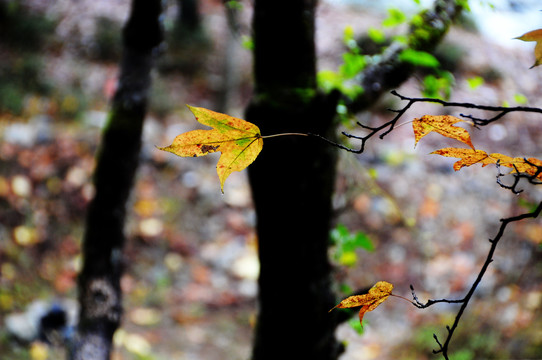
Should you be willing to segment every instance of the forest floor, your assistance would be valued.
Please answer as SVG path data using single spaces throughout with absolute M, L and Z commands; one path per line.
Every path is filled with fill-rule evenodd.
M 164 54 L 161 71 L 155 74 L 149 116 L 146 122 L 141 166 L 130 202 L 127 226 L 126 274 L 121 278 L 126 312 L 121 330 L 116 333 L 114 359 L 177 359 L 196 360 L 249 359 L 256 310 L 258 262 L 256 254 L 255 218 L 245 172 L 232 174 L 222 196 L 215 170 L 216 156 L 185 160 L 155 149 L 170 143 L 175 136 L 197 125 L 184 103 L 215 109 L 221 104 L 229 114 L 241 117 L 251 91 L 251 61 L 249 51 L 230 41 L 220 1 L 202 1 L 208 37 L 213 39 L 208 48 L 192 48 L 189 57 L 203 51 L 206 60 L 194 65 L 187 56 Z M 128 12 L 129 1 L 65 1 L 44 10 L 42 1 L 28 1 L 58 20 L 53 42 L 43 54 L 44 74 L 53 87 L 52 96 L 27 95 L 20 115 L 0 113 L 0 323 L 9 315 L 23 311 L 33 302 L 76 298 L 76 276 L 81 264 L 80 248 L 86 206 L 94 193 L 91 182 L 95 154 L 117 76 L 117 61 L 96 59 L 92 56 L 94 19 L 106 16 L 121 25 Z M 394 293 L 409 298 L 412 283 L 422 301 L 432 298 L 461 298 L 478 273 L 502 219 L 525 211 L 542 199 L 541 189 L 526 184 L 519 197 L 495 184 L 496 168 L 470 167 L 454 173 L 452 165 L 455 160 L 428 155 L 431 151 L 456 144 L 436 135 L 425 138 L 415 149 L 411 126 L 401 126 L 382 140 L 371 140 L 362 155 L 341 152 L 334 204 L 336 208 L 335 225 L 343 224 L 351 233 L 362 232 L 370 238 L 375 251 L 356 250 L 357 258 L 335 268 L 337 282 L 355 290 L 385 279 L 395 285 Z M 478 291 L 468 309 L 452 343 L 454 359 L 542 359 L 542 319 L 542 224 L 539 219 L 522 221 L 508 230 Z M 455 80 L 451 100 L 485 104 L 542 106 L 540 69 L 528 69 L 534 60 L 532 47 L 502 47 L 471 31 L 453 28 L 441 50 L 452 63 Z M 361 336 L 349 323 L 338 328 L 337 337 L 348 345 L 341 360 L 398 359 L 434 359 L 434 332 L 442 339 L 458 308 L 447 304 L 420 310 L 397 298 L 390 298 L 367 317 Z M 480 149 L 515 156 L 542 157 L 542 128 L 536 116 L 517 114 L 480 131 L 472 130 L 473 143 Z M 320 69 L 337 69 L 342 51 L 342 30 L 350 24 L 359 34 L 380 23 L 382 16 L 323 2 L 318 13 L 318 48 Z M 12 340 L 3 325 L 0 329 L 0 358 L 5 359 L 55 359 L 62 350 L 35 342 L 30 345 Z M 372 125 L 385 122 L 394 115 L 384 109 L 401 107 L 400 101 L 391 95 L 383 98 L 370 113 L 359 114 L 356 120 Z M 426 114 L 458 113 L 467 111 L 419 105 L 406 112 L 404 122 Z M 420 96 L 421 73 L 397 90 L 405 96 Z M 240 19 L 242 32 L 248 32 L 250 10 L 245 8 Z M 473 90 L 466 79 L 481 75 L 485 82 Z M 186 64 L 180 71 L 165 70 L 169 60 Z M 235 75 L 225 84 L 223 70 Z M 175 6 L 169 7 L 168 16 L 170 28 Z M 226 56 L 234 56 L 234 65 L 226 65 Z M 225 56 L 227 43 L 237 49 Z M 296 294 L 284 294 L 286 300 Z

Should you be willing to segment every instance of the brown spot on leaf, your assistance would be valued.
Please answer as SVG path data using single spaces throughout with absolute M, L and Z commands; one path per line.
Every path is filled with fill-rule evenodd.
M 202 145 L 201 148 L 202 152 L 205 153 L 213 152 L 217 150 L 220 146 L 220 145 L 213 146 L 211 145 Z

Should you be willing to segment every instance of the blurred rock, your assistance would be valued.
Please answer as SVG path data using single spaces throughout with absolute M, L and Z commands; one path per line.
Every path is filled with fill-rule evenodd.
M 20 341 L 26 342 L 30 342 L 38 338 L 39 334 L 39 326 L 41 318 L 47 313 L 48 305 L 45 301 L 37 300 L 30 304 L 25 313 L 11 314 L 6 316 L 5 323 L 6 330 Z
M 78 314 L 78 305 L 75 300 L 65 299 L 49 302 L 42 300 L 35 300 L 29 305 L 24 313 L 8 314 L 5 319 L 5 327 L 8 333 L 15 337 L 17 340 L 28 343 L 38 339 L 49 342 L 58 342 L 70 338 L 76 326 Z
M 53 137 L 53 133 L 50 125 L 51 119 L 45 115 L 38 115 L 31 118 L 27 123 L 17 122 L 12 123 L 6 126 L 4 133 L 4 141 L 10 143 L 28 147 L 35 145 L 36 143 L 49 142 Z

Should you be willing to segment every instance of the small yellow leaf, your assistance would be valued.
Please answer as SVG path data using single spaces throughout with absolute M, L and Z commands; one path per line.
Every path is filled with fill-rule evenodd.
M 524 41 L 534 41 L 536 42 L 535 51 L 534 49 L 535 57 L 535 63 L 530 67 L 532 68 L 541 64 L 542 62 L 542 29 L 537 29 L 539 30 L 534 30 L 526 33 L 521 36 L 514 38 L 516 39 Z
M 351 296 L 343 300 L 336 306 L 332 309 L 330 311 L 336 308 L 349 308 L 362 306 L 361 307 L 359 314 L 360 323 L 363 327 L 362 321 L 365 313 L 373 310 L 377 307 L 390 296 L 392 292 L 393 286 L 392 284 L 385 281 L 379 281 L 370 289 L 367 294 Z
M 263 141 L 259 128 L 255 125 L 244 120 L 203 108 L 188 106 L 199 122 L 214 129 L 208 130 L 194 130 L 177 136 L 171 145 L 158 149 L 170 152 L 183 157 L 197 157 L 220 151 L 221 155 L 217 165 L 217 171 L 223 192 L 225 180 L 234 171 L 241 171 L 253 162 L 259 154 L 263 146 Z
M 435 116 L 431 115 L 424 115 L 422 118 L 414 119 L 413 124 L 413 129 L 415 137 L 415 146 L 419 140 L 431 132 L 434 131 L 444 136 L 460 141 L 474 149 L 474 147 L 471 141 L 470 136 L 467 130 L 453 125 L 459 122 L 466 122 L 466 121 L 450 115 L 439 115 Z

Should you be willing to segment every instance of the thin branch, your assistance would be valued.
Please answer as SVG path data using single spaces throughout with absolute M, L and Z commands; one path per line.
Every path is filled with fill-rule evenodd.
M 514 107 L 493 106 L 476 104 L 465 102 L 451 102 L 436 98 L 414 98 L 401 95 L 394 90 L 390 93 L 400 99 L 409 102 L 409 105 L 419 102 L 434 103 L 440 104 L 444 107 L 457 107 L 469 109 L 484 110 L 482 111 L 496 112 L 497 114 L 488 118 L 479 118 L 472 115 L 460 114 L 463 117 L 472 120 L 476 126 L 485 126 L 500 119 L 509 113 L 516 112 L 537 113 L 542 114 L 542 108 L 520 106 Z
M 449 359 L 448 351 L 450 342 L 462 316 L 487 270 L 490 264 L 493 260 L 494 253 L 500 240 L 501 240 L 508 225 L 514 222 L 529 218 L 535 218 L 539 216 L 542 211 L 542 202 L 540 202 L 536 209 L 532 212 L 521 214 L 517 216 L 501 219 L 501 225 L 494 239 L 490 239 L 489 241 L 491 245 L 485 261 L 476 279 L 471 286 L 468 292 L 463 299 L 457 300 L 450 300 L 446 299 L 436 300 L 430 300 L 426 303 L 421 303 L 415 293 L 412 284 L 411 288 L 415 306 L 419 308 L 426 308 L 437 303 L 460 303 L 461 306 L 451 327 L 446 327 L 448 331 L 445 341 L 441 343 L 436 335 L 434 335 L 435 340 L 439 346 L 439 350 L 432 350 L 436 354 L 441 353 L 445 359 Z
M 441 353 L 445 360 L 449 359 L 448 353 L 451 340 L 468 305 L 493 259 L 497 246 L 509 224 L 528 218 L 537 218 L 542 211 L 542 201 L 534 211 L 501 220 L 501 225 L 495 237 L 489 240 L 490 246 L 486 259 L 481 268 L 477 277 L 466 294 L 462 299 L 440 299 L 436 300 L 430 299 L 426 303 L 422 303 L 417 296 L 411 284 L 411 288 L 414 306 L 423 309 L 439 303 L 460 304 L 459 310 L 451 327 L 446 325 L 447 335 L 442 343 L 434 333 L 434 338 L 438 346 L 437 350 L 432 351 L 436 354 Z M 363 129 L 371 129 L 370 133 L 364 137 L 347 136 L 350 137 L 359 138 L 362 142 L 359 152 L 362 152 L 368 139 L 380 131 L 387 129 L 378 136 L 383 137 L 393 130 L 400 117 L 413 105 L 419 102 L 440 104 L 445 107 L 457 107 L 487 111 L 497 114 L 487 118 L 483 118 L 461 114 L 461 116 L 472 120 L 475 126 L 485 126 L 504 117 L 507 113 L 516 112 L 542 113 L 542 109 L 527 107 L 507 107 L 480 105 L 471 103 L 446 101 L 434 98 L 414 98 L 401 95 L 395 91 L 390 92 L 407 103 L 402 109 L 394 110 L 397 114 L 393 119 L 379 127 L 372 128 L 362 125 Z M 500 171 L 501 163 L 497 162 L 498 175 L 497 182 L 500 186 L 511 191 L 516 195 L 523 191 L 517 188 L 521 179 L 526 179 L 530 183 L 536 185 L 542 184 L 541 176 L 542 172 L 542 167 L 525 158 L 524 161 L 536 170 L 521 174 L 515 164 L 513 173 L 514 179 L 512 185 L 507 185 L 502 182 L 502 178 L 505 174 Z
M 537 113 L 542 114 L 542 108 L 520 106 L 516 107 L 509 107 L 482 105 L 465 102 L 451 102 L 436 98 L 430 98 L 408 97 L 400 94 L 394 90 L 390 93 L 402 100 L 408 102 L 400 109 L 387 109 L 397 114 L 392 119 L 379 126 L 372 127 L 358 122 L 357 125 L 364 129 L 370 131 L 365 135 L 361 136 L 352 134 L 345 132 L 341 133 L 346 137 L 352 139 L 356 139 L 361 141 L 359 148 L 348 147 L 344 145 L 324 138 L 318 135 L 310 134 L 321 138 L 329 143 L 342 149 L 353 153 L 360 154 L 364 152 L 366 144 L 370 138 L 378 134 L 378 138 L 382 139 L 397 127 L 397 122 L 411 106 L 417 103 L 434 103 L 439 104 L 444 107 L 455 107 L 479 110 L 498 113 L 496 115 L 486 118 L 482 118 L 467 114 L 459 114 L 464 118 L 469 119 L 473 122 L 474 126 L 485 126 L 502 118 L 509 113 L 516 112 Z M 538 174 L 542 173 L 541 169 Z
M 362 124 L 358 122 L 357 125 L 369 131 L 367 135 L 361 136 L 350 134 L 346 132 L 341 132 L 345 137 L 350 138 L 357 139 L 361 141 L 360 149 L 355 149 L 333 141 L 321 136 L 317 134 L 309 134 L 315 136 L 343 150 L 358 154 L 360 154 L 364 152 L 367 141 L 374 136 L 380 132 L 383 131 L 379 136 L 381 140 L 395 128 L 398 121 L 410 107 L 415 102 L 409 102 L 406 106 L 399 110 L 393 110 L 391 109 L 389 110 L 398 114 L 391 120 L 385 123 L 380 126 L 374 127 L 367 126 Z

